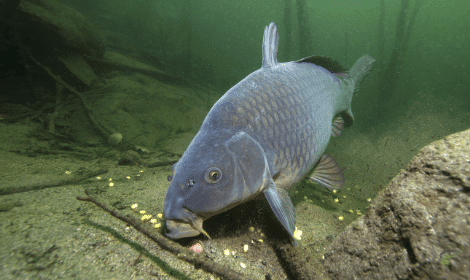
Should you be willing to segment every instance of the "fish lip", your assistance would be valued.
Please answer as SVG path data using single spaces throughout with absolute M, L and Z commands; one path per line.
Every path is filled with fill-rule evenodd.
M 187 237 L 191 237 L 199 235 L 201 232 L 197 230 L 193 227 L 192 228 L 191 223 L 179 220 L 167 220 L 166 223 L 166 230 L 167 228 L 166 236 L 172 239 L 178 239 Z
M 207 232 L 202 228 L 203 218 L 200 216 L 186 209 L 182 209 L 189 214 L 189 218 L 183 220 L 179 219 L 170 219 L 166 221 L 166 230 L 167 228 L 166 236 L 173 239 L 177 239 L 196 236 L 202 234 L 206 236 L 211 239 Z

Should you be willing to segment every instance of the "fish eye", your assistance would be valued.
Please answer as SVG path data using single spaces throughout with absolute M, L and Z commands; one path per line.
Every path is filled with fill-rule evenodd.
M 173 177 L 174 176 L 169 175 L 167 178 L 168 181 L 171 182 Z
M 193 187 L 195 183 L 195 181 L 193 180 L 189 180 L 188 183 L 188 187 Z
M 220 174 L 216 171 L 211 171 L 209 174 L 210 179 L 214 181 L 218 179 Z
M 205 176 L 205 180 L 208 182 L 213 184 L 218 182 L 221 178 L 222 177 L 222 173 L 221 170 L 215 167 L 210 167 L 210 168 L 206 170 Z

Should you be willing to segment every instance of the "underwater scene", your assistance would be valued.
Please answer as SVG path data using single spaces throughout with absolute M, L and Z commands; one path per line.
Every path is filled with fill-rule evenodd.
M 470 57 L 467 47 L 470 43 L 470 4 L 466 1 L 414 0 L 336 1 L 292 0 L 0 0 L 0 279 L 424 279 L 470 279 Z

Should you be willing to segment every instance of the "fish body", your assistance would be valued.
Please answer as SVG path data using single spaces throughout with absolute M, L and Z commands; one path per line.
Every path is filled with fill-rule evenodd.
M 314 168 L 310 179 L 329 188 L 341 188 L 344 181 L 341 170 L 331 157 L 324 154 L 331 135 L 338 136 L 344 126 L 352 125 L 353 117 L 350 107 L 355 86 L 370 69 L 374 59 L 366 55 L 359 59 L 348 73 L 332 59 L 314 56 L 293 62 L 281 63 L 277 61 L 278 34 L 276 25 L 272 22 L 265 29 L 263 40 L 263 67 L 252 73 L 230 89 L 216 102 L 206 117 L 200 129 L 180 159 L 173 167 L 173 176 L 165 198 L 164 210 L 168 237 L 175 238 L 190 237 L 202 233 L 208 236 L 202 227 L 203 221 L 253 198 L 263 192 L 277 218 L 292 237 L 295 227 L 295 210 L 286 190 Z

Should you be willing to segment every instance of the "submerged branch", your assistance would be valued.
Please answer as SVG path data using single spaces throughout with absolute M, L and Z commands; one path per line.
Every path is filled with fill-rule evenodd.
M 86 192 L 87 197 L 77 197 L 78 200 L 91 202 L 98 206 L 113 216 L 126 223 L 131 225 L 138 231 L 145 235 L 157 243 L 162 248 L 173 254 L 178 258 L 206 271 L 224 279 L 231 279 L 235 280 L 240 279 L 249 279 L 244 276 L 229 268 L 227 268 L 216 263 L 211 260 L 196 254 L 176 243 L 162 236 L 154 231 L 149 230 L 146 226 L 130 216 L 125 216 L 121 214 L 116 210 L 92 197 Z
M 111 130 L 107 128 L 102 124 L 96 121 L 92 115 L 92 111 L 86 103 L 84 98 L 80 92 L 64 81 L 62 79 L 60 76 L 54 74 L 49 68 L 42 64 L 36 59 L 33 56 L 30 50 L 26 49 L 27 53 L 29 57 L 33 62 L 44 70 L 50 77 L 70 91 L 74 95 L 79 99 L 89 120 L 92 124 L 100 133 L 105 140 L 111 134 Z
M 102 169 L 96 171 L 87 173 L 87 174 L 70 179 L 66 180 L 63 180 L 56 183 L 52 183 L 40 185 L 24 186 L 12 186 L 0 189 L 0 195 L 6 195 L 10 194 L 30 191 L 34 191 L 48 188 L 57 187 L 72 184 L 80 182 L 88 179 L 108 172 L 108 170 Z

